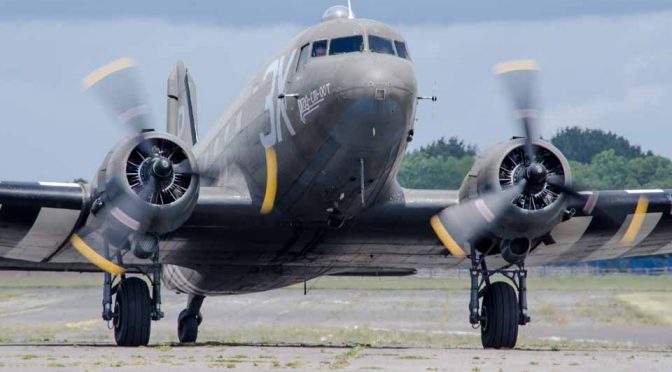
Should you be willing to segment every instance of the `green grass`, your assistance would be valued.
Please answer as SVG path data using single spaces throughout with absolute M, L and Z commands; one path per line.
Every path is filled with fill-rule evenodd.
M 0 275 L 0 289 L 7 289 L 44 288 L 98 288 L 102 286 L 102 274 L 80 273 L 51 273 L 29 272 L 2 272 Z
M 330 369 L 344 369 L 348 367 L 350 360 L 359 357 L 363 349 L 362 345 L 356 345 L 345 352 L 340 354 L 336 357 L 334 362 L 330 365 Z

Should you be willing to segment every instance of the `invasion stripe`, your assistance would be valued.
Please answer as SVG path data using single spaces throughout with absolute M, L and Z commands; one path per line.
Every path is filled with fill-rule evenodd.
M 669 249 L 665 247 L 672 248 L 672 218 L 670 218 L 668 214 L 663 214 L 662 217 L 653 230 L 648 236 L 634 247 L 620 255 L 619 257 L 649 256 L 661 253 L 668 253 Z
M 42 186 L 64 187 L 74 188 L 81 189 L 81 185 L 77 183 L 69 183 L 51 182 L 37 182 Z
M 4 204 L 0 210 L 0 257 L 6 254 L 19 244 L 30 231 L 35 223 L 41 210 L 41 207 L 31 207 L 17 206 L 9 204 Z
M 585 233 L 593 218 L 592 216 L 583 216 L 579 217 L 574 217 L 567 221 L 560 223 L 551 231 L 551 235 L 556 241 L 555 243 L 547 246 L 543 242 L 536 248 L 532 251 L 526 261 L 531 265 L 541 265 L 559 262 L 559 258 L 576 248 L 575 244 Z
M 640 190 L 625 190 L 626 193 L 631 194 L 636 194 L 655 193 L 662 193 L 665 191 L 661 189 L 642 189 Z
M 588 215 L 592 214 L 593 211 L 597 203 L 599 196 L 599 192 L 594 192 L 596 193 L 591 193 L 591 194 L 587 200 L 585 205 L 583 209 L 583 212 Z

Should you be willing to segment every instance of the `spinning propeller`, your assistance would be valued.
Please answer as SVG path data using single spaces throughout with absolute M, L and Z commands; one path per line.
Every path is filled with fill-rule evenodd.
M 502 163 L 498 164 L 499 186 L 488 190 L 479 190 L 478 198 L 465 200 L 458 205 L 445 209 L 431 219 L 431 225 L 444 245 L 454 256 L 463 257 L 467 254 L 464 247 L 466 243 L 477 244 L 477 239 L 494 227 L 506 233 L 513 229 L 501 228 L 501 220 L 516 208 L 521 209 L 524 216 L 530 217 L 534 212 L 545 210 L 559 199 L 562 193 L 572 196 L 581 196 L 568 185 L 561 162 L 548 150 L 540 144 L 538 120 L 539 113 L 537 89 L 539 69 L 535 61 L 514 61 L 495 65 L 495 71 L 513 107 L 513 113 L 517 123 L 524 134 L 523 145 L 506 154 Z M 516 231 L 506 238 L 516 240 L 516 234 L 526 239 L 538 237 L 524 236 L 527 221 L 506 221 L 510 225 L 515 225 Z
M 147 97 L 140 81 L 137 68 L 131 59 L 124 58 L 112 62 L 98 69 L 85 77 L 82 83 L 84 90 L 91 92 L 126 130 L 131 135 L 114 148 L 97 174 L 92 186 L 92 202 L 91 213 L 95 218 L 76 234 L 70 241 L 80 252 L 103 270 L 117 274 L 123 273 L 124 268 L 109 260 L 119 258 L 130 249 L 140 258 L 148 258 L 157 252 L 159 236 L 174 230 L 188 218 L 197 199 L 199 174 L 192 154 L 180 140 L 171 135 L 154 132 L 155 125 L 150 113 Z

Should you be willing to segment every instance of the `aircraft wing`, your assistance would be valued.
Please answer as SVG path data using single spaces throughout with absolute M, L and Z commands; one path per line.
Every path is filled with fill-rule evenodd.
M 573 201 L 568 208 L 576 212 L 572 218 L 557 225 L 551 232 L 554 242 L 542 243 L 531 253 L 526 262 L 531 265 L 558 263 L 581 262 L 628 257 L 656 256 L 672 253 L 672 190 L 653 189 L 651 190 L 622 190 L 582 192 L 584 199 Z
M 101 271 L 74 249 L 70 242 L 70 237 L 84 225 L 90 212 L 90 196 L 88 186 L 72 183 L 32 182 L 0 182 L 0 270 L 89 271 Z M 230 221 L 245 221 L 246 217 L 259 217 L 258 207 L 253 206 L 249 199 L 228 193 L 217 187 L 201 187 L 197 204 L 188 224 L 203 224 L 215 214 Z M 171 250 L 162 250 L 161 254 L 168 254 Z
M 526 265 L 531 266 L 560 263 L 580 262 L 628 257 L 655 256 L 672 253 L 672 190 L 621 190 L 580 192 L 584 197 L 571 200 L 567 208 L 575 214 L 569 219 L 556 225 L 550 233 L 551 238 L 534 246 L 526 261 Z M 459 204 L 456 191 L 422 190 L 402 190 L 387 202 L 371 208 L 356 220 L 350 232 L 353 239 L 368 247 L 372 255 L 387 258 L 376 263 L 382 266 L 429 267 L 440 265 L 450 266 L 461 263 L 468 264 L 464 257 L 455 255 L 446 247 L 433 227 L 431 221 L 434 216 Z M 503 267 L 506 263 L 498 253 L 491 255 L 490 260 L 496 266 L 499 262 Z M 345 249 L 346 243 L 333 238 L 330 243 Z

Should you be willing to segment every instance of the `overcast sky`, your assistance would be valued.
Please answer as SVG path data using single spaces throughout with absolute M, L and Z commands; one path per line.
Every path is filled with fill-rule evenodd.
M 80 0 L 0 0 L 0 170 L 0 179 L 68 181 L 76 177 L 91 178 L 105 156 L 123 134 L 92 99 L 80 91 L 81 78 L 100 65 L 123 56 L 131 56 L 139 63 L 160 129 L 165 126 L 165 81 L 176 60 L 183 59 L 195 78 L 198 88 L 201 134 L 205 133 L 272 52 L 281 49 L 291 37 L 318 20 L 326 7 L 346 1 L 303 0 L 229 1 L 164 1 L 155 3 L 126 0 L 99 2 Z M 661 155 L 672 156 L 672 84 L 672 1 L 637 0 L 549 0 L 449 1 L 353 0 L 356 16 L 377 19 L 395 26 L 406 37 L 416 65 L 420 94 L 440 96 L 438 103 L 420 103 L 414 148 L 439 137 L 456 135 L 482 148 L 516 134 L 499 88 L 492 74 L 492 65 L 503 60 L 536 58 L 542 67 L 543 135 L 549 138 L 559 127 L 574 125 L 611 130 Z

